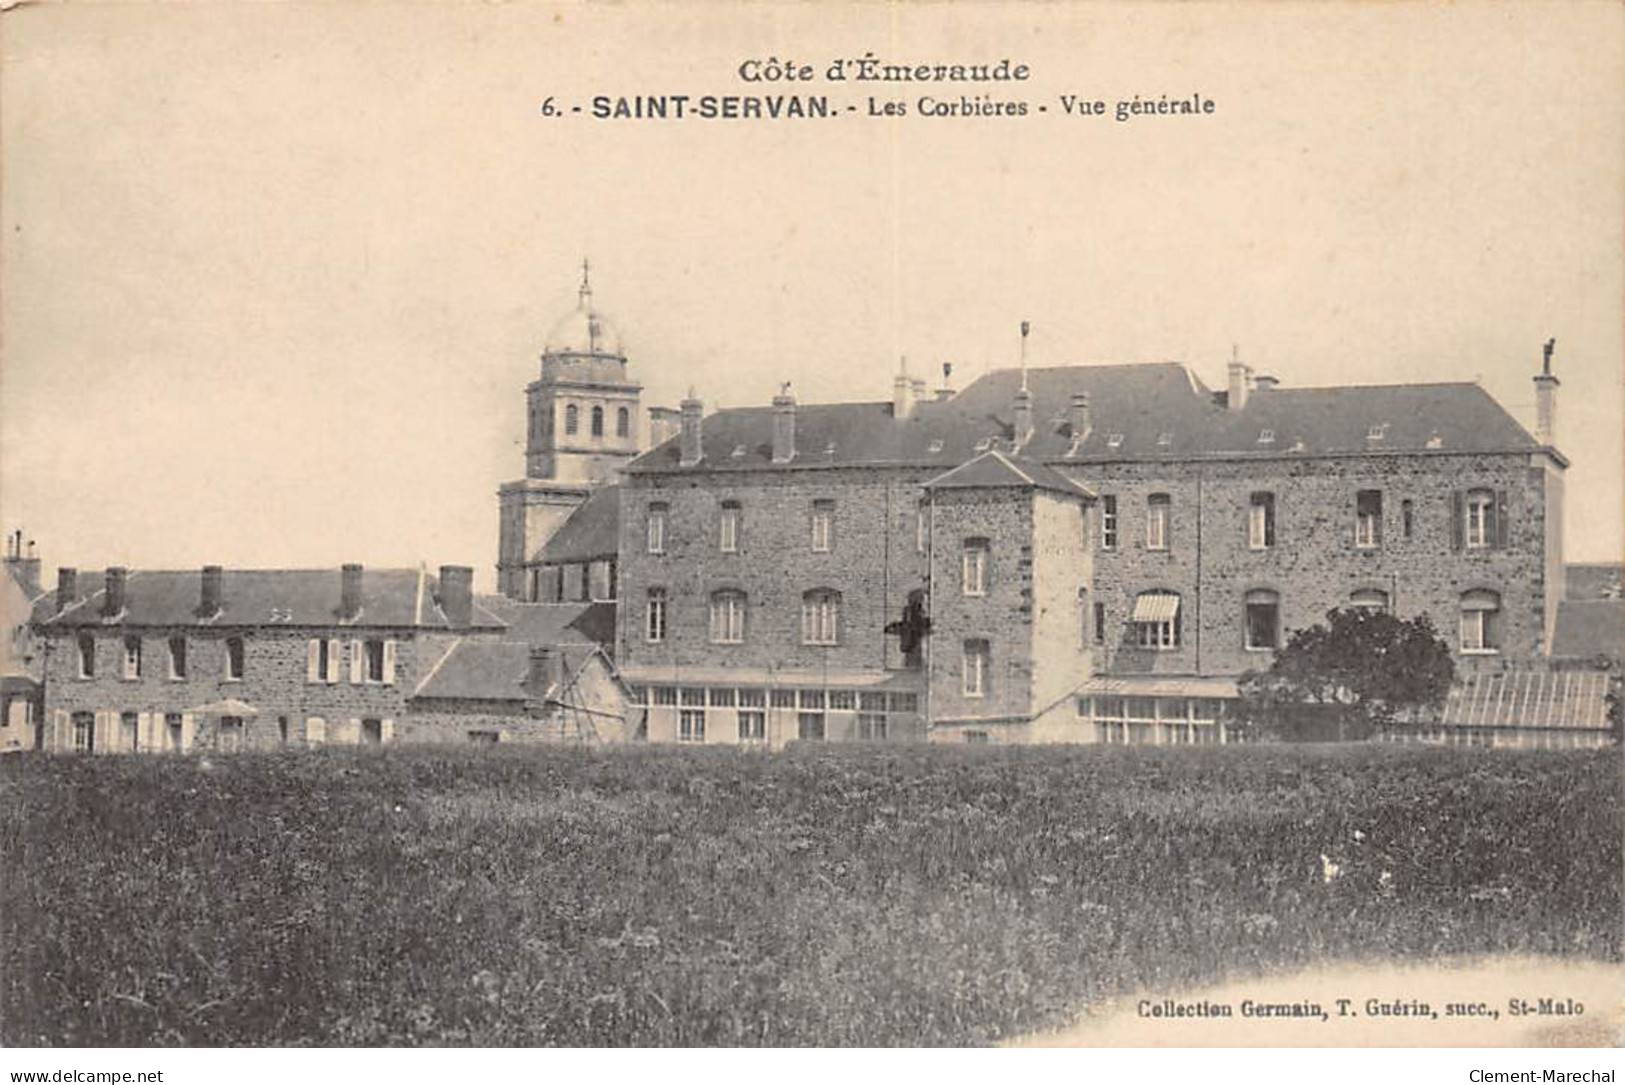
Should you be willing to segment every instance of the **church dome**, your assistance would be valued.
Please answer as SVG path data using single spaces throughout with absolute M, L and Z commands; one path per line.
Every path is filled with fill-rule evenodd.
M 544 354 L 580 354 L 619 357 L 623 356 L 620 337 L 614 327 L 593 305 L 587 266 L 584 261 L 582 282 L 577 307 L 562 317 L 552 328 L 544 342 Z

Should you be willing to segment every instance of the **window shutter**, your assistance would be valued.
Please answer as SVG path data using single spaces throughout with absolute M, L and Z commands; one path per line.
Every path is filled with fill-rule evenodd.
M 322 677 L 320 673 L 320 640 L 313 638 L 307 642 L 307 683 L 317 683 Z
M 364 679 L 364 667 L 363 644 L 359 639 L 351 639 L 350 644 L 350 655 L 349 680 L 351 684 L 361 684 Z
M 1451 541 L 1453 550 L 1462 550 L 1465 542 L 1465 492 L 1458 490 L 1451 493 Z
M 394 639 L 386 639 L 383 646 L 383 683 L 388 684 L 394 684 L 395 678 L 397 643 Z
M 1509 541 L 1509 508 L 1507 490 L 1496 490 L 1495 501 L 1494 544 L 1496 548 L 1503 549 L 1507 548 Z
M 334 638 L 327 641 L 328 649 L 327 665 L 325 679 L 329 683 L 337 683 L 340 679 L 340 672 L 342 649 L 342 641 Z
M 344 741 L 348 744 L 355 745 L 359 745 L 361 741 L 361 722 L 360 718 L 350 718 L 348 731 Z
M 143 749 L 150 750 L 157 748 L 157 744 L 154 740 L 151 723 L 152 713 L 143 712 L 138 714 L 138 723 L 136 737 L 136 753 Z
M 195 716 L 191 713 L 184 713 L 182 717 L 181 738 L 181 752 L 189 752 L 194 742 L 196 730 L 195 725 Z
M 381 719 L 380 726 L 380 744 L 386 744 L 392 742 L 393 738 L 394 720 L 390 718 Z

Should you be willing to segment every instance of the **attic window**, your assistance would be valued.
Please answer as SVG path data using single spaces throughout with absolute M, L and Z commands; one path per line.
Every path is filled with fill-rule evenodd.
M 825 450 L 825 454 L 832 455 L 836 452 L 836 445 L 834 441 L 830 441 L 826 446 Z
M 1437 449 L 1443 447 L 1443 439 L 1439 434 L 1435 433 L 1428 438 L 1426 444 L 1426 448 L 1431 449 Z
M 1387 426 L 1387 423 L 1375 423 L 1370 426 L 1367 435 L 1367 440 L 1381 440 L 1385 438 Z
M 974 445 L 974 450 L 978 452 L 986 452 L 991 446 L 992 442 L 992 438 L 982 438 Z
M 1113 433 L 1108 435 L 1107 444 L 1109 448 L 1120 448 L 1123 442 L 1123 434 L 1119 433 Z
M 1158 435 L 1157 442 L 1158 446 L 1163 447 L 1167 447 L 1171 445 L 1172 434 L 1168 432 L 1163 432 Z
M 1267 428 L 1261 430 L 1258 440 L 1258 444 L 1273 444 L 1275 440 L 1275 434 L 1273 430 Z
M 943 440 L 939 439 L 935 439 L 930 442 L 927 449 L 931 453 L 939 453 L 943 450 L 944 444 Z
M 743 458 L 746 453 L 746 446 L 742 444 L 735 446 L 730 454 L 734 458 Z

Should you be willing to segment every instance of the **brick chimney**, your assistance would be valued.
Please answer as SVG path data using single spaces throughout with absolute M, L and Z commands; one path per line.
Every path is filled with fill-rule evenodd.
M 896 419 L 906 419 L 912 415 L 916 400 L 913 383 L 906 373 L 906 368 L 901 366 L 894 380 L 893 415 Z
M 1087 436 L 1092 427 L 1092 412 L 1090 398 L 1088 392 L 1075 392 L 1070 396 L 1069 418 L 1072 440 L 1081 441 Z
M 222 587 L 223 571 L 221 566 L 215 565 L 202 566 L 200 580 L 200 602 L 197 615 L 204 618 L 212 617 L 220 613 L 222 606 Z
M 439 605 L 450 626 L 457 628 L 465 628 L 472 624 L 472 608 L 473 604 L 472 585 L 473 567 L 450 565 L 441 565 L 439 572 Z
M 41 590 L 41 563 L 34 550 L 34 541 L 28 540 L 26 556 L 24 550 L 24 536 L 22 530 L 17 530 L 13 535 L 9 536 L 6 562 L 15 579 L 30 598 L 37 596 Z
M 1014 401 L 1014 442 L 1017 449 L 1027 444 L 1031 437 L 1034 429 L 1032 399 L 1031 394 L 1025 384 L 1017 390 Z
M 59 567 L 56 594 L 56 609 L 59 614 L 73 604 L 77 595 L 77 570 L 72 567 Z
M 105 572 L 105 588 L 102 612 L 105 617 L 117 616 L 126 609 L 126 591 L 127 571 L 126 567 L 109 566 Z
M 697 465 L 703 457 L 702 434 L 703 403 L 695 397 L 691 389 L 688 397 L 681 401 L 680 446 L 680 464 L 685 467 Z
M 796 452 L 795 436 L 796 402 L 786 385 L 779 395 L 775 396 L 772 401 L 773 415 L 773 439 L 772 462 L 776 464 L 785 464 L 792 461 Z
M 357 618 L 362 610 L 363 587 L 363 565 L 354 563 L 347 563 L 342 566 L 340 572 L 340 592 L 339 615 L 341 620 L 349 621 Z
M 556 646 L 544 645 L 531 645 L 526 687 L 532 699 L 540 701 L 561 687 L 564 680 L 564 660 L 562 650 Z
M 1228 366 L 1228 386 L 1227 405 L 1229 410 L 1238 411 L 1244 408 L 1250 391 L 1251 370 L 1234 356 Z
M 1557 377 L 1551 373 L 1551 359 L 1555 346 L 1555 338 L 1543 345 L 1543 371 L 1533 378 L 1536 389 L 1536 402 L 1537 406 L 1535 438 L 1541 445 L 1556 445 L 1555 423 L 1556 405 L 1555 392 L 1560 383 Z
M 936 391 L 935 398 L 939 403 L 953 398 L 954 392 L 951 384 L 952 364 L 944 362 L 942 366 L 942 386 Z

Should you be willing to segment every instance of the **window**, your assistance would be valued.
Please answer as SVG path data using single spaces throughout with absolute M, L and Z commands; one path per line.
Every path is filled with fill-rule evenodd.
M 1273 429 L 1265 428 L 1260 431 L 1258 439 L 1258 444 L 1273 444 L 1275 440 L 1275 434 Z
M 230 680 L 242 680 L 244 673 L 244 640 L 239 637 L 230 637 L 225 640 L 225 679 Z
M 962 593 L 968 596 L 981 596 L 987 594 L 989 546 L 987 538 L 971 538 L 964 541 L 962 551 Z
M 281 744 L 286 745 L 289 740 L 289 718 L 284 715 L 278 717 L 278 739 Z
M 1408 539 L 1413 537 L 1414 514 L 1414 508 L 1412 499 L 1403 499 L 1401 503 L 1401 522 L 1403 538 Z
M 361 722 L 361 744 L 366 745 L 381 745 L 385 740 L 383 721 L 375 718 L 363 718 Z
M 802 602 L 802 642 L 809 645 L 833 645 L 838 644 L 841 597 L 839 593 L 829 589 L 819 589 L 805 593 Z
M 1489 547 L 1494 536 L 1494 524 L 1495 506 L 1494 495 L 1488 490 L 1476 489 L 1468 492 L 1466 496 L 1466 527 L 1465 544 L 1468 549 L 1481 549 Z
M 828 696 L 828 702 L 830 710 L 843 711 L 852 711 L 856 709 L 856 691 L 849 690 L 830 690 Z
M 1140 648 L 1155 650 L 1170 650 L 1180 647 L 1182 628 L 1181 599 L 1178 594 L 1165 591 L 1148 591 L 1137 595 L 1131 621 L 1135 630 L 1135 641 Z
M 1249 650 L 1274 650 L 1279 644 L 1279 598 L 1277 593 L 1264 589 L 1256 589 L 1247 592 L 1245 598 L 1245 648 Z
M 1501 604 L 1499 593 L 1486 589 L 1468 591 L 1461 597 L 1461 610 L 1460 629 L 1461 651 L 1465 653 L 1494 653 L 1500 650 L 1500 627 L 1499 615 Z
M 988 684 L 990 656 L 990 646 L 986 640 L 970 640 L 963 643 L 963 659 L 962 692 L 966 698 L 980 698 L 986 695 Z
M 141 677 L 142 657 L 142 639 L 138 636 L 126 636 L 123 641 L 123 669 L 122 676 L 126 679 L 137 679 Z
M 91 678 L 95 676 L 95 638 L 89 634 L 80 634 L 77 640 L 78 649 L 79 677 L 84 678 Z
M 1250 549 L 1258 550 L 1272 548 L 1275 544 L 1275 503 L 1273 494 L 1268 492 L 1254 492 L 1250 498 L 1248 517 L 1248 544 Z
M 132 752 L 139 752 L 139 741 L 140 723 L 138 713 L 128 711 L 121 713 L 120 722 L 120 748 Z
M 339 681 L 339 671 L 342 652 L 340 640 L 315 638 L 307 641 L 307 682 L 315 683 L 319 682 L 334 683 Z
M 719 522 L 719 550 L 725 553 L 736 553 L 738 548 L 741 507 L 736 501 L 723 501 L 721 508 Z
M 75 752 L 86 753 L 93 753 L 95 746 L 95 718 L 93 713 L 83 711 L 73 713 L 71 719 L 73 731 L 73 748 Z
M 239 752 L 243 747 L 244 727 L 242 717 L 226 716 L 220 719 L 216 747 L 222 752 Z
M 666 526 L 669 507 L 666 503 L 655 503 L 648 506 L 647 519 L 647 552 L 654 554 L 661 554 L 665 552 Z
M 765 712 L 759 709 L 740 709 L 737 714 L 738 739 L 743 742 L 757 742 L 765 740 Z
M 745 612 L 745 595 L 741 592 L 729 589 L 712 594 L 710 605 L 710 639 L 712 643 L 727 644 L 741 643 L 744 638 Z
M 825 708 L 826 700 L 824 691 L 820 689 L 803 689 L 798 692 L 798 702 L 800 707 L 804 709 L 814 709 L 821 710 Z
M 628 437 L 630 425 L 629 420 L 629 410 L 625 407 L 621 407 L 617 409 L 616 418 L 616 436 L 623 438 Z
M 172 679 L 184 679 L 187 675 L 187 642 L 185 636 L 174 636 L 168 639 L 169 663 L 169 674 Z
M 885 741 L 888 736 L 886 715 L 878 713 L 859 713 L 856 722 L 856 732 L 858 740 L 867 741 Z
M 1381 545 L 1382 505 L 1382 493 L 1378 490 L 1360 490 L 1356 496 L 1356 517 L 1355 546 L 1362 548 L 1374 548 Z
M 796 705 L 796 692 L 791 689 L 772 689 L 770 693 L 770 706 L 777 709 L 794 709 Z
M 818 500 L 813 502 L 811 516 L 811 549 L 815 552 L 831 552 L 833 543 L 833 524 L 835 503 L 830 500 Z
M 573 404 L 568 404 L 565 410 L 565 431 L 567 435 L 574 435 L 578 432 L 579 426 L 579 414 L 578 407 Z
M 470 743 L 477 745 L 496 745 L 499 741 L 499 732 L 490 730 L 468 730 L 465 735 Z
M 676 706 L 678 702 L 678 696 L 676 687 L 666 687 L 662 686 L 654 688 L 652 692 L 653 704 L 657 706 Z
M 811 711 L 803 711 L 798 714 L 798 738 L 803 741 L 824 741 L 826 735 L 825 718 L 823 712 Z
M 918 694 L 910 692 L 908 693 L 893 693 L 889 695 L 888 710 L 892 713 L 902 713 L 913 714 L 919 711 Z
M 592 437 L 602 437 L 604 434 L 604 418 L 603 407 L 594 405 L 591 410 L 590 421 L 590 432 Z
M 965 743 L 969 745 L 986 745 L 990 744 L 990 736 L 987 731 L 979 730 L 968 730 L 963 733 Z
M 1356 591 L 1352 594 L 1349 606 L 1356 609 L 1363 609 L 1378 612 L 1386 612 L 1389 607 L 1389 594 L 1381 589 L 1362 589 Z
M 738 691 L 738 703 L 741 708 L 763 708 L 766 704 L 766 699 L 764 691 L 760 689 L 745 688 Z
M 667 625 L 667 603 L 665 588 L 650 588 L 647 595 L 645 628 L 647 642 L 658 643 L 665 641 Z
M 1171 497 L 1166 494 L 1151 494 L 1147 501 L 1146 548 L 1153 550 L 1165 550 L 1169 548 Z
M 386 679 L 385 657 L 386 653 L 386 642 L 375 639 L 364 641 L 364 672 L 365 680 L 370 683 L 383 683 Z
M 1101 500 L 1101 549 L 1106 550 L 1116 550 L 1118 543 L 1118 528 L 1117 499 L 1115 495 L 1102 495 Z
M 702 709 L 684 709 L 679 712 L 679 727 L 678 738 L 679 742 L 696 743 L 703 743 L 705 739 L 705 720 L 706 712 Z
M 1092 612 L 1089 603 L 1089 595 L 1087 587 L 1079 587 L 1077 594 L 1077 615 L 1080 647 L 1087 647 L 1092 640 L 1091 629 Z
M 733 707 L 736 702 L 736 690 L 732 688 L 711 688 L 708 694 L 708 704 L 713 707 Z
M 1099 644 L 1105 643 L 1106 622 L 1105 603 L 1097 601 L 1093 605 L 1094 619 L 1094 643 Z

